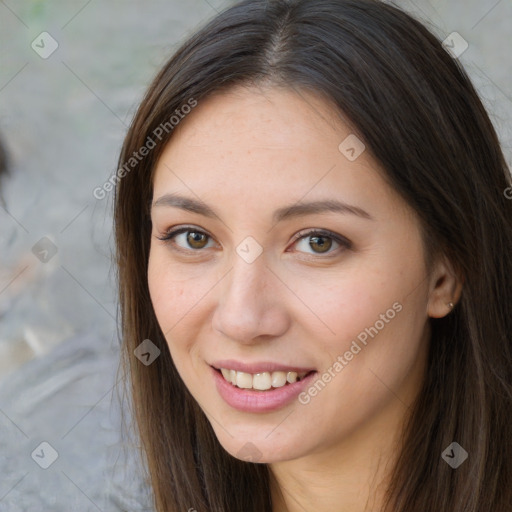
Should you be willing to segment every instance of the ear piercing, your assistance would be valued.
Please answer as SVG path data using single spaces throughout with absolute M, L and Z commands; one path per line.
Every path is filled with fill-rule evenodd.
M 453 309 L 454 305 L 454 303 L 452 302 L 450 302 L 446 305 L 451 309 L 449 310 Z

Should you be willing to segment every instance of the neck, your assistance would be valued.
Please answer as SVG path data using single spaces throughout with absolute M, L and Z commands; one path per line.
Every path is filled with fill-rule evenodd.
M 407 410 L 403 403 L 395 399 L 389 408 L 365 428 L 359 428 L 337 445 L 320 447 L 314 452 L 297 459 L 270 464 L 272 507 L 273 512 L 303 512 L 308 509 L 318 512 L 330 512 L 334 510 L 342 512 L 379 512 L 383 510 L 385 494 L 390 481 L 390 476 L 400 449 L 401 429 Z

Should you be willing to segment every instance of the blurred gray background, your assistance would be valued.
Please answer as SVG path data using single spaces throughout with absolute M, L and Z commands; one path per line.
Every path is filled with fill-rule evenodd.
M 187 35 L 232 2 L 219 0 L 123 1 L 76 0 L 72 1 L 0 0 L 0 134 L 9 155 L 11 177 L 1 182 L 0 229 L 0 511 L 90 511 L 151 510 L 147 485 L 141 477 L 134 440 L 120 436 L 120 391 L 116 385 L 119 343 L 117 339 L 115 279 L 112 264 L 112 194 L 99 201 L 91 192 L 114 172 L 123 137 L 140 99 L 154 74 Z M 512 142 L 512 0 L 417 0 L 395 3 L 417 16 L 443 40 L 456 31 L 463 39 L 448 39 L 457 51 L 467 48 L 459 57 L 473 79 L 499 133 L 510 165 Z

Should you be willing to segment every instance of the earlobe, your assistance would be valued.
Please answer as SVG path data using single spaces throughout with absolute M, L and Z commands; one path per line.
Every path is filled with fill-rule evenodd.
M 436 318 L 441 318 L 451 313 L 460 298 L 462 290 L 462 280 L 455 271 L 452 264 L 445 258 L 444 258 L 436 264 L 432 273 L 430 281 L 430 285 L 429 298 L 427 308 L 427 313 L 429 317 Z

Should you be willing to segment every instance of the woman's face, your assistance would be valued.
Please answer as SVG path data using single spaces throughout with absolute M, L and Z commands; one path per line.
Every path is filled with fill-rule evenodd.
M 381 435 L 395 429 L 416 394 L 423 377 L 428 336 L 427 325 L 429 300 L 434 286 L 426 270 L 419 224 L 416 215 L 384 180 L 378 165 L 347 125 L 340 121 L 333 108 L 314 94 L 275 88 L 239 88 L 204 99 L 178 126 L 158 162 L 154 178 L 151 246 L 148 273 L 150 293 L 155 312 L 179 375 L 208 418 L 222 446 L 235 457 L 262 462 L 290 460 L 345 444 L 356 435 Z M 181 232 L 165 242 L 158 239 L 177 229 Z M 295 374 L 311 373 L 294 384 Z M 227 381 L 217 369 L 224 368 Z

